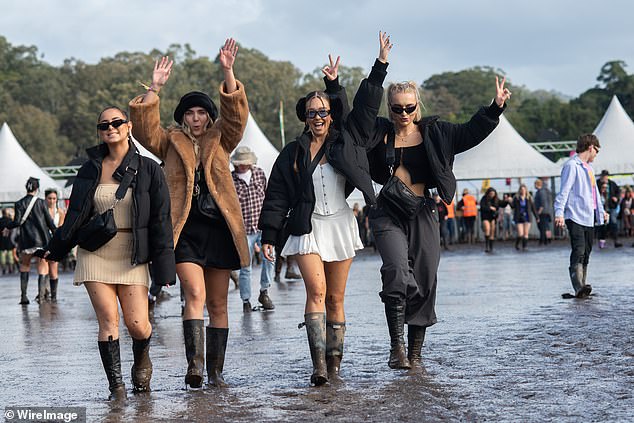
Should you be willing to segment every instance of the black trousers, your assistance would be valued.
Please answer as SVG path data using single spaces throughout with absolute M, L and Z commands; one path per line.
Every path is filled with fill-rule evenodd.
M 594 227 L 587 227 L 578 224 L 569 219 L 565 220 L 568 230 L 571 243 L 570 267 L 573 267 L 577 264 L 583 264 L 584 267 L 588 265 L 594 238 Z
M 540 242 L 545 243 L 546 239 L 547 239 L 546 234 L 547 231 L 550 230 L 551 218 L 550 214 L 540 214 L 539 217 L 538 227 L 540 234 Z
M 438 214 L 434 201 L 425 197 L 425 205 L 412 219 L 396 223 L 380 205 L 371 212 L 370 221 L 376 245 L 383 262 L 381 269 L 382 287 L 380 294 L 383 302 L 389 299 L 406 302 L 405 320 L 408 324 L 427 327 L 436 323 L 435 305 L 437 281 L 437 272 L 440 256 L 439 223 Z

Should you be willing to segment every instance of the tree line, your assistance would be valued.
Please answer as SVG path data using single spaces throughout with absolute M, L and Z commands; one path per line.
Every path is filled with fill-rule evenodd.
M 141 82 L 149 84 L 154 61 L 161 56 L 170 56 L 175 62 L 170 80 L 161 92 L 161 118 L 165 127 L 173 123 L 172 113 L 181 95 L 192 90 L 206 91 L 217 102 L 217 91 L 222 79 L 222 73 L 217 59 L 199 55 L 187 44 L 173 44 L 164 50 L 155 49 L 149 52 L 121 52 L 91 65 L 71 57 L 60 66 L 53 66 L 40 59 L 37 46 L 14 46 L 4 37 L 0 36 L 0 123 L 7 122 L 29 155 L 41 166 L 63 165 L 97 142 L 96 121 L 98 113 L 108 105 L 126 107 L 130 99 L 144 92 Z M 509 121 L 527 141 L 575 140 L 580 133 L 593 131 L 615 93 L 630 116 L 634 116 L 634 76 L 627 73 L 624 61 L 610 61 L 600 69 L 596 85 L 575 98 L 568 99 L 557 93 L 542 90 L 532 91 L 524 86 L 509 82 L 513 97 L 506 114 Z M 282 145 L 279 114 L 283 106 L 285 136 L 287 143 L 301 132 L 302 126 L 295 114 L 296 100 L 310 91 L 324 88 L 319 67 L 309 73 L 303 73 L 289 61 L 273 61 L 260 51 L 241 46 L 235 69 L 236 76 L 245 84 L 251 112 L 263 132 L 279 150 Z M 418 81 L 426 115 L 434 114 L 453 122 L 464 122 L 482 105 L 491 101 L 491 92 L 495 75 L 504 75 L 504 70 L 487 67 L 474 67 L 461 71 L 436 74 L 423 81 Z M 350 101 L 367 71 L 360 67 L 340 66 L 340 81 L 347 88 Z M 383 104 L 381 114 L 387 115 Z

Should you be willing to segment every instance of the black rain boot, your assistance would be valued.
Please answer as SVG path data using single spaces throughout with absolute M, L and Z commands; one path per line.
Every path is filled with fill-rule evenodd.
M 426 331 L 426 327 L 413 325 L 408 325 L 408 359 L 410 363 L 412 369 L 421 369 L 421 353 Z
M 316 386 L 320 386 L 328 382 L 328 375 L 326 363 L 326 324 L 325 313 L 321 312 L 315 313 L 306 313 L 304 316 L 304 323 L 306 327 L 309 348 L 313 365 L 313 372 L 309 381 Z
M 204 372 L 204 344 L 205 340 L 204 327 L 204 320 L 183 320 L 183 328 L 185 343 L 186 357 L 188 365 L 187 373 L 185 377 L 185 383 L 192 388 L 201 388 L 203 384 Z
M 344 382 L 340 376 L 340 365 L 343 355 L 344 338 L 346 329 L 345 322 L 326 322 L 326 360 L 328 377 L 331 383 L 334 382 Z
M 38 275 L 38 294 L 36 298 L 34 299 L 40 304 L 46 301 L 46 279 L 47 275 Z
M 518 236 L 516 239 L 515 244 L 515 248 L 516 250 L 520 250 L 520 247 L 519 246 L 522 238 Z
M 489 243 L 489 239 L 487 238 L 485 238 L 485 251 L 486 253 L 490 252 Z
M 136 392 L 146 392 L 150 391 L 150 384 L 152 373 L 152 363 L 149 356 L 150 343 L 151 333 L 147 339 L 141 340 L 133 339 L 133 345 L 132 347 L 134 359 L 134 363 L 131 369 L 131 378 L 134 386 L 133 391 Z
M 492 253 L 494 249 L 494 241 L 495 240 L 491 239 L 489 241 L 489 252 L 491 252 Z
M 21 299 L 19 303 L 19 304 L 24 305 L 26 305 L 30 303 L 30 302 L 27 297 L 27 290 L 28 286 L 29 272 L 20 272 L 20 279 L 21 295 Z
M 528 241 L 528 238 L 522 238 L 522 250 L 526 250 Z
M 587 265 L 583 265 L 582 276 L 582 285 L 584 288 L 587 294 L 585 295 L 590 295 L 590 294 L 592 290 L 592 286 L 591 285 L 586 283 L 587 273 Z
M 98 341 L 99 351 L 109 384 L 110 395 L 109 400 L 113 400 L 118 401 L 127 399 L 127 396 L 121 373 L 120 348 L 119 339 L 113 341 L 111 335 L 108 341 Z
M 57 295 L 58 279 L 50 279 L 50 298 L 51 302 L 56 303 L 57 301 Z
M 583 282 L 583 265 L 579 263 L 573 266 L 569 267 L 570 278 L 573 288 L 575 292 L 575 297 L 580 298 L 587 296 L 590 292 L 587 287 L 588 286 L 584 287 Z
M 405 310 L 405 306 L 402 301 L 388 298 L 385 302 L 385 311 L 391 343 L 390 355 L 388 365 L 391 369 L 409 369 L 411 366 L 406 354 L 404 338 Z
M 208 381 L 209 384 L 217 387 L 224 387 L 228 386 L 223 377 L 223 369 L 229 328 L 220 328 L 206 327 L 207 343 L 207 349 L 206 354 Z

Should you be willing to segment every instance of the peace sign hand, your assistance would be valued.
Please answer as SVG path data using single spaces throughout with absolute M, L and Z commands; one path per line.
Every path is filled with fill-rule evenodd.
M 160 90 L 166 83 L 170 76 L 173 63 L 173 60 L 169 60 L 169 57 L 165 56 L 161 58 L 160 62 L 157 60 L 153 69 L 152 82 L 151 86 L 155 88 Z
M 224 70 L 228 70 L 232 69 L 238 50 L 238 46 L 236 42 L 232 37 L 226 40 L 224 46 L 220 49 L 219 56 L 219 60 L 221 65 Z
M 495 101 L 498 107 L 502 108 L 505 102 L 509 100 L 512 94 L 509 89 L 504 87 L 506 80 L 505 76 L 500 84 L 499 79 L 496 75 L 496 94 Z
M 327 65 L 322 68 L 322 73 L 329 79 L 327 80 L 333 81 L 337 79 L 338 75 L 338 68 L 340 61 L 340 56 L 337 56 L 336 62 L 333 63 L 332 55 L 328 55 L 330 65 L 329 66 Z
M 383 63 L 387 63 L 388 55 L 394 45 L 390 42 L 390 36 L 383 32 L 379 31 L 380 51 L 378 59 Z

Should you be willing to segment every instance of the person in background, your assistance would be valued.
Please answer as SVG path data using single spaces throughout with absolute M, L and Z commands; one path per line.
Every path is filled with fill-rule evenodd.
M 447 236 L 449 245 L 453 244 L 457 234 L 455 203 L 455 196 L 449 204 L 446 204 L 447 208 Z
M 513 210 L 511 205 L 512 201 L 512 196 L 506 192 L 503 196 L 503 200 L 506 206 L 503 209 L 503 225 L 503 240 L 505 241 L 513 237 Z
M 11 230 L 5 237 L 3 230 L 0 234 L 0 264 L 2 268 L 2 274 L 10 274 L 14 273 L 17 261 L 14 260 L 14 254 L 15 244 L 12 239 L 13 234 Z M 0 218 L 0 228 L 6 227 L 13 219 L 12 209 L 7 208 L 2 208 L 2 215 Z
M 489 253 L 493 251 L 494 242 L 496 238 L 497 217 L 500 209 L 506 206 L 504 202 L 498 198 L 497 192 L 493 187 L 489 187 L 481 199 L 480 204 L 480 212 L 484 235 L 485 237 L 485 252 Z
M 526 185 L 521 184 L 512 202 L 512 206 L 514 211 L 514 221 L 516 225 L 517 232 L 517 236 L 515 244 L 515 249 L 520 251 L 520 241 L 521 243 L 521 249 L 524 251 L 527 247 L 528 240 L 531 223 L 530 214 L 532 213 L 537 222 L 539 223 L 539 218 L 532 197 L 528 191 Z
M 255 153 L 245 146 L 236 149 L 231 159 L 234 169 L 232 176 L 240 204 L 246 232 L 250 257 L 253 258 L 255 249 L 261 241 L 261 232 L 257 227 L 257 225 L 265 195 L 267 181 L 263 170 L 256 166 L 257 160 Z M 271 260 L 264 260 L 261 270 L 260 279 L 260 288 L 258 300 L 264 310 L 271 310 L 275 307 L 268 293 L 273 278 L 274 264 Z M 239 272 L 239 282 L 240 296 L 243 302 L 243 312 L 252 312 L 252 307 L 250 302 L 251 294 L 251 287 L 252 259 L 250 259 L 248 265 L 241 268 Z
M 476 198 L 470 194 L 468 189 L 466 187 L 463 191 L 462 198 L 457 205 L 457 209 L 462 211 L 462 218 L 464 230 L 464 240 L 469 244 L 473 244 L 475 241 L 474 227 L 477 214 L 477 207 Z
M 539 245 L 544 245 L 549 244 L 552 240 L 551 224 L 553 216 L 553 199 L 551 191 L 545 186 L 542 180 L 538 178 L 535 181 L 534 185 L 536 190 L 535 195 L 535 205 L 538 217 L 538 226 L 540 234 Z
M 554 206 L 555 214 L 555 225 L 559 227 L 567 226 L 570 238 L 571 246 L 569 269 L 569 274 L 576 298 L 588 297 L 592 290 L 591 285 L 587 283 L 587 269 L 594 239 L 594 226 L 604 224 L 608 217 L 601 204 L 599 192 L 591 164 L 599 153 L 600 145 L 598 138 L 593 134 L 583 134 L 577 139 L 576 154 L 566 162 L 562 168 L 561 175 L 560 191 L 556 197 Z
M 31 262 L 35 251 L 45 246 L 51 240 L 51 234 L 57 228 L 48 212 L 45 201 L 37 197 L 39 189 L 39 179 L 30 177 L 25 184 L 27 195 L 16 202 L 14 207 L 15 213 L 13 221 L 6 223 L 3 229 L 3 235 L 8 236 L 11 229 L 20 228 L 17 247 L 20 252 L 20 277 L 21 297 L 19 305 L 29 305 L 27 291 Z M 36 261 L 38 277 L 38 292 L 37 299 L 39 303 L 43 302 L 46 295 L 46 278 L 48 274 L 48 263 L 37 256 Z
M 630 237 L 634 235 L 633 228 L 634 218 L 633 220 L 632 216 L 634 209 L 634 203 L 633 199 L 632 190 L 628 185 L 625 189 L 623 198 L 620 204 L 620 216 L 623 223 L 623 227 L 624 231 L 626 237 Z
M 233 67 L 239 49 L 234 39 L 227 39 L 217 58 L 225 78 L 219 87 L 220 113 L 208 94 L 195 90 L 182 96 L 172 115 L 177 125 L 166 129 L 161 127 L 159 93 L 170 77 L 173 63 L 166 56 L 155 63 L 151 85 L 146 93 L 135 98 L 130 103 L 134 137 L 145 147 L 163 161 L 171 199 L 171 214 L 175 246 L 176 270 L 184 291 L 183 329 L 187 362 L 186 385 L 193 388 L 202 388 L 205 356 L 209 385 L 226 387 L 223 372 L 229 330 L 227 307 L 230 273 L 249 264 L 250 257 L 240 205 L 230 172 L 229 161 L 230 155 L 242 138 L 248 117 L 248 103 L 244 87 L 235 77 Z M 209 325 L 204 329 L 204 309 L 206 305 L 209 316 Z M 207 350 L 205 355 L 205 331 L 207 340 Z
M 52 218 L 55 226 L 59 227 L 64 224 L 65 212 L 58 207 L 58 194 L 57 190 L 53 188 L 45 189 L 45 197 L 48 211 Z M 50 301 L 53 302 L 57 302 L 58 274 L 58 262 L 51 261 L 48 263 L 49 271 Z
M 433 197 L 438 211 L 439 224 L 440 244 L 444 250 L 449 250 L 447 237 L 448 238 L 447 222 L 448 220 L 448 209 L 447 205 L 443 202 L 438 194 L 434 193 Z
M 602 184 L 606 184 L 605 201 L 605 210 L 610 215 L 605 228 L 608 235 L 613 239 L 615 248 L 619 248 L 622 247 L 622 243 L 618 242 L 618 218 L 620 211 L 620 205 L 621 199 L 619 186 L 614 181 L 608 178 L 610 174 L 608 170 L 602 170 L 600 176 L 597 181 L 597 184 L 600 188 Z

